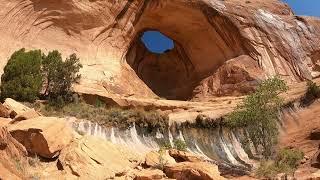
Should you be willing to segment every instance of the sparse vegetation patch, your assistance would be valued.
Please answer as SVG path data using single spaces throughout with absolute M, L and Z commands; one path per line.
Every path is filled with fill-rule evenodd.
M 94 122 L 96 122 L 103 126 L 109 127 L 128 128 L 134 123 L 139 127 L 143 128 L 150 131 L 150 132 L 156 129 L 159 129 L 163 131 L 167 129 L 168 123 L 168 117 L 154 110 L 147 111 L 143 109 L 139 109 L 135 108 L 131 109 L 124 109 L 117 107 L 106 107 L 103 103 L 98 106 L 89 105 L 83 102 L 77 103 L 69 103 L 62 107 L 51 106 L 50 104 L 45 105 L 41 104 L 33 106 L 45 116 L 52 116 L 63 117 L 70 116 L 75 117 L 79 119 L 85 119 Z
M 280 173 L 284 173 L 288 175 L 292 175 L 297 168 L 304 156 L 304 153 L 298 150 L 294 149 L 281 149 L 277 154 L 275 158 L 275 160 L 270 160 L 262 161 L 259 168 L 257 169 L 256 174 L 259 177 L 263 177 L 272 178 L 278 174 Z

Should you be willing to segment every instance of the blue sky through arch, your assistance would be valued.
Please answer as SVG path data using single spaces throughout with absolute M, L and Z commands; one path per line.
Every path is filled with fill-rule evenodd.
M 158 31 L 147 31 L 145 32 L 144 32 L 141 38 L 145 45 L 149 50 L 150 51 L 156 53 L 162 53 L 166 51 L 174 48 L 174 44 L 173 40 Z

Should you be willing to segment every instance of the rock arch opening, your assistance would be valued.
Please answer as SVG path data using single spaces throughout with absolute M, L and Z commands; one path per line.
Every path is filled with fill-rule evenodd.
M 164 36 L 168 38 L 166 43 L 169 43 L 161 47 L 149 47 L 143 42 L 145 33 L 146 32 L 151 32 L 147 30 L 145 31 L 141 31 L 133 43 L 127 55 L 127 61 L 131 67 L 135 70 L 136 73 L 154 93 L 163 98 L 170 99 L 187 100 L 191 94 L 192 84 L 190 80 L 190 73 L 194 68 L 192 64 L 189 60 L 183 49 L 179 43 L 173 40 L 159 31 L 152 31 L 155 32 L 159 32 Z M 157 38 L 156 41 L 150 43 L 159 43 Z M 173 42 L 170 44 L 170 39 Z M 154 45 L 159 46 L 159 44 Z
M 140 78 L 153 92 L 159 96 L 167 99 L 182 100 L 188 100 L 192 99 L 198 94 L 211 93 L 208 91 L 216 91 L 214 82 L 208 81 L 211 85 L 202 85 L 203 80 L 211 76 L 214 76 L 219 79 L 218 69 L 224 65 L 228 61 L 238 57 L 242 59 L 249 59 L 254 61 L 249 55 L 248 46 L 245 40 L 233 23 L 227 18 L 213 9 L 207 10 L 204 8 L 194 8 L 191 6 L 180 5 L 178 1 L 168 1 L 160 6 L 157 4 L 151 4 L 156 1 L 151 1 L 144 11 L 139 20 L 135 25 L 136 35 L 133 39 L 126 55 L 127 62 Z M 165 51 L 162 54 L 151 52 L 144 44 L 141 39 L 144 33 L 150 29 L 158 31 L 167 37 L 173 40 L 174 46 L 172 49 Z M 200 89 L 197 87 L 205 87 Z
M 149 30 L 142 33 L 141 40 L 145 46 L 149 51 L 153 53 L 162 54 L 171 50 L 174 48 L 174 44 L 173 40 L 161 33 L 161 32 L 153 30 Z

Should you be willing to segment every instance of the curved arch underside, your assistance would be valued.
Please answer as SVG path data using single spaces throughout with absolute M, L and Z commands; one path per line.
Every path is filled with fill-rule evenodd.
M 85 67 L 81 70 L 82 78 L 81 83 L 75 86 L 76 92 L 107 96 L 122 95 L 120 96 L 154 97 L 159 96 L 171 99 L 188 100 L 204 100 L 210 96 L 218 96 L 241 95 L 252 91 L 256 83 L 266 77 L 278 74 L 288 82 L 296 82 L 306 78 L 310 79 L 319 76 L 320 26 L 319 19 L 308 17 L 295 17 L 289 7 L 277 0 L 264 1 L 260 0 L 243 1 L 239 0 L 187 0 L 151 0 L 73 1 L 61 0 L 57 1 L 49 0 L 0 0 L 1 5 L 0 10 L 0 40 L 7 43 L 0 44 L 0 67 L 4 67 L 9 56 L 16 50 L 23 47 L 30 49 L 39 48 L 45 51 L 56 49 L 66 56 L 72 53 L 77 53 Z M 141 33 L 149 29 L 158 30 L 175 41 L 175 48 L 161 55 L 153 54 L 146 50 L 139 40 Z
M 127 61 L 141 79 L 159 96 L 169 99 L 174 99 L 185 100 L 192 99 L 195 95 L 194 89 L 200 85 L 201 80 L 213 75 L 226 61 L 244 55 L 248 55 L 249 51 L 246 47 L 246 43 L 238 30 L 231 21 L 217 12 L 210 14 L 205 14 L 202 9 L 197 9 L 192 6 L 180 6 L 176 3 L 168 3 L 157 11 L 150 7 L 145 10 L 136 26 L 136 30 L 139 32 L 133 41 L 126 57 Z M 156 54 L 148 51 L 140 40 L 141 35 L 147 29 L 156 29 L 171 38 L 175 41 L 175 48 L 163 54 Z

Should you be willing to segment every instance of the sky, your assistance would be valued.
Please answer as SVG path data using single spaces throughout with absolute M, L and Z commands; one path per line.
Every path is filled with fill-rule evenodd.
M 319 18 L 320 14 L 320 0 L 282 0 L 290 5 L 296 15 L 301 15 L 318 16 Z
M 146 31 L 141 38 L 144 43 L 148 49 L 152 52 L 157 53 L 162 53 L 169 49 L 172 49 L 174 46 L 174 41 L 169 38 L 161 33 L 157 31 Z
M 169 38 L 157 31 L 148 31 L 146 32 L 145 32 L 141 39 L 150 51 L 156 53 L 162 53 L 165 51 L 174 47 L 174 42 Z M 316 16 L 320 17 L 320 0 L 282 0 L 290 5 L 296 15 L 301 15 Z

